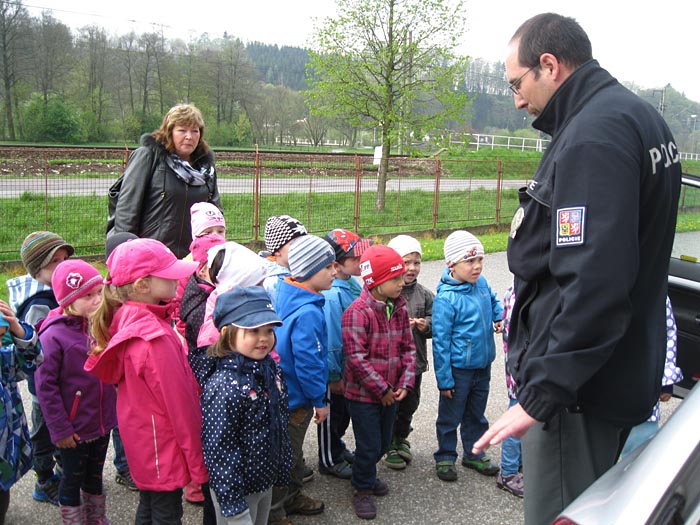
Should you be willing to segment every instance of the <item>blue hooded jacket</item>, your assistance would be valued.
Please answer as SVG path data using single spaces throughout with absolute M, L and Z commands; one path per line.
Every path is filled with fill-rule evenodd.
M 437 383 L 440 390 L 448 390 L 454 388 L 454 381 L 452 373 L 452 367 L 463 369 L 485 369 L 495 359 L 494 324 L 502 319 L 503 311 L 501 304 L 482 275 L 475 284 L 458 281 L 451 277 L 450 269 L 446 267 L 439 283 L 432 311 L 433 355 Z
M 343 377 L 345 365 L 345 356 L 343 350 L 341 323 L 342 314 L 360 294 L 362 287 L 351 277 L 346 280 L 335 278 L 331 289 L 322 292 L 325 299 L 324 310 L 328 333 L 328 352 L 329 382 L 340 381 Z
M 327 331 L 323 308 L 325 300 L 323 295 L 302 287 L 289 280 L 279 280 L 275 309 L 284 324 L 275 328 L 277 339 L 276 349 L 280 359 L 280 365 L 284 373 L 288 389 L 290 411 L 303 407 L 325 407 L 328 376 L 327 351 Z

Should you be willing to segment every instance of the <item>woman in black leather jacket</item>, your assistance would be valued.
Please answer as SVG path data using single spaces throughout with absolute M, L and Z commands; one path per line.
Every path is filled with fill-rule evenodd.
M 132 153 L 122 178 L 114 213 L 109 216 L 107 236 L 120 232 L 130 232 L 140 237 L 158 239 L 170 248 L 179 259 L 188 254 L 191 241 L 190 207 L 197 202 L 209 202 L 221 208 L 216 176 L 213 154 L 204 140 L 204 124 L 201 112 L 192 104 L 182 104 L 172 107 L 165 116 L 159 129 L 141 137 L 141 146 Z

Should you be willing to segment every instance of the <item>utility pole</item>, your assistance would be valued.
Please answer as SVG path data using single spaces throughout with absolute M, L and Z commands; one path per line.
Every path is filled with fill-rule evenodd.
M 665 95 L 666 87 L 668 87 L 669 86 L 665 86 L 665 87 L 659 90 L 653 90 L 653 94 L 659 93 L 661 94 L 661 98 L 659 102 L 659 104 L 657 108 L 662 117 L 664 116 L 665 108 L 666 108 L 665 101 Z

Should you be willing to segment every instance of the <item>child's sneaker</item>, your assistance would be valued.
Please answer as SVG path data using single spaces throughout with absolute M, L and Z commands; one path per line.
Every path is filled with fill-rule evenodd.
M 496 482 L 497 487 L 506 491 L 522 499 L 524 495 L 524 481 L 522 473 L 518 472 L 511 475 L 503 475 L 499 472 Z
M 372 495 L 381 497 L 385 496 L 389 493 L 389 489 L 388 484 L 379 478 L 376 478 L 375 483 L 372 490 Z
M 500 469 L 497 465 L 492 464 L 490 458 L 486 456 L 481 457 L 473 459 L 465 458 L 462 459 L 462 466 L 475 470 L 481 474 L 487 476 L 494 476 L 498 474 Z
M 289 515 L 296 514 L 309 516 L 319 514 L 323 512 L 325 506 L 323 502 L 312 498 L 300 492 L 296 496 L 296 497 L 286 504 L 284 508 L 288 516 Z
M 351 465 L 354 463 L 355 458 L 355 454 L 346 448 L 345 448 L 342 454 L 342 459 Z
M 55 505 L 59 505 L 58 496 L 58 490 L 60 482 L 58 475 L 54 474 L 53 476 L 43 482 L 37 480 L 34 487 L 32 495 L 33 499 L 40 502 L 47 502 Z
M 404 459 L 407 464 L 413 460 L 413 455 L 411 451 L 411 447 L 409 442 L 405 439 L 397 439 L 395 444 L 396 444 L 395 448 L 399 456 Z
M 372 490 L 357 490 L 353 492 L 352 501 L 352 505 L 355 512 L 358 517 L 364 519 L 374 519 L 376 516 L 376 506 Z
M 135 484 L 129 470 L 127 470 L 121 473 L 118 472 L 115 476 L 115 483 L 122 485 L 131 491 L 138 491 L 139 489 Z
M 450 461 L 439 461 L 436 465 L 436 472 L 439 479 L 443 481 L 450 482 L 456 481 L 458 478 L 457 470 L 456 470 L 454 462 Z
M 407 464 L 403 457 L 400 456 L 398 450 L 391 448 L 385 456 L 385 462 L 386 466 L 392 469 L 397 470 L 401 470 L 406 468 Z
M 305 464 L 304 467 L 303 475 L 302 479 L 304 483 L 311 482 L 314 478 L 314 473 L 313 469 L 309 467 Z
M 352 468 L 350 464 L 343 460 L 343 461 L 337 463 L 331 467 L 326 467 L 321 463 L 319 461 L 318 468 L 319 472 L 324 475 L 332 475 L 341 479 L 351 479 L 352 475 Z

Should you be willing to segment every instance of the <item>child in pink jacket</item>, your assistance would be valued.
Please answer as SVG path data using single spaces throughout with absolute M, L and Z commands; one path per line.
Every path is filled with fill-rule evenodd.
M 182 490 L 189 482 L 204 483 L 209 479 L 203 460 L 200 432 L 202 421 L 196 383 L 188 362 L 183 344 L 171 325 L 170 300 L 175 296 L 178 280 L 196 271 L 197 263 L 181 261 L 159 241 L 151 239 L 134 239 L 119 245 L 107 260 L 109 274 L 105 281 L 102 303 L 92 319 L 91 327 L 96 343 L 85 365 L 85 369 L 107 383 L 118 385 L 117 410 L 120 431 L 133 480 L 141 492 L 135 523 L 180 523 L 182 516 Z

